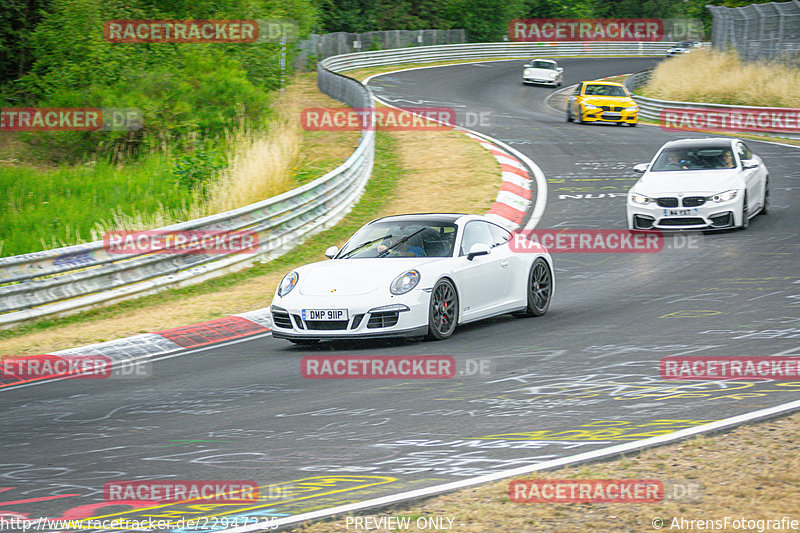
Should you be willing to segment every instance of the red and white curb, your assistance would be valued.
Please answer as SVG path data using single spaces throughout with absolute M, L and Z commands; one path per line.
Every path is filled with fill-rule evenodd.
M 524 163 L 514 156 L 500 148 L 495 144 L 483 138 L 468 132 L 464 132 L 467 136 L 478 142 L 493 155 L 500 165 L 502 181 L 501 187 L 494 203 L 488 211 L 486 216 L 511 229 L 515 229 L 521 226 L 526 214 L 530 207 L 533 195 L 531 177 Z
M 269 333 L 271 324 L 269 307 L 248 312 L 196 324 L 149 333 L 53 352 L 49 355 L 70 356 L 86 356 L 95 355 L 108 357 L 113 365 L 129 364 L 168 354 L 185 352 L 189 350 L 231 343 Z M 0 389 L 44 383 L 54 379 L 43 379 L 21 380 L 0 384 Z

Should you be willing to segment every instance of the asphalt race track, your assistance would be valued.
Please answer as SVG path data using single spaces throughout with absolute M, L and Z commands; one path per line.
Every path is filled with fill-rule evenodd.
M 772 212 L 752 219 L 749 230 L 669 238 L 663 252 L 644 254 L 555 254 L 557 291 L 547 316 L 523 320 L 506 316 L 462 327 L 447 342 L 366 342 L 301 348 L 267 335 L 156 361 L 147 379 L 73 380 L 3 390 L 0 426 L 0 512 L 29 517 L 173 519 L 203 516 L 286 516 L 487 474 L 692 427 L 800 398 L 800 383 L 788 381 L 741 382 L 665 381 L 659 377 L 658 361 L 667 355 L 740 356 L 800 355 L 800 275 L 797 271 L 800 218 L 800 151 L 793 147 L 747 141 L 770 169 Z M 473 128 L 515 147 L 540 165 L 548 181 L 548 204 L 538 228 L 624 228 L 625 192 L 636 179 L 631 166 L 648 160 L 665 141 L 693 134 L 667 133 L 654 126 L 575 125 L 543 102 L 555 89 L 521 85 L 521 61 L 501 61 L 401 72 L 377 77 L 370 82 L 377 96 L 400 106 L 449 106 L 488 113 L 490 124 Z M 462 371 L 477 360 L 490 360 L 490 375 L 460 375 L 448 380 L 308 380 L 299 374 L 302 355 L 325 354 L 365 355 L 453 355 Z M 257 504 L 202 506 L 139 503 L 120 505 L 103 503 L 103 487 L 108 481 L 141 480 L 253 480 L 276 497 Z M 580 80 L 644 70 L 658 60 L 640 59 L 563 59 L 565 87 Z

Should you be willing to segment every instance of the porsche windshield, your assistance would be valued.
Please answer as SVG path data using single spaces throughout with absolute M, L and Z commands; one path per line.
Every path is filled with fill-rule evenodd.
M 654 172 L 669 171 L 702 170 L 731 169 L 737 167 L 731 148 L 722 147 L 697 147 L 695 148 L 675 148 L 665 149 L 658 157 L 650 169 Z
M 455 242 L 457 228 L 454 223 L 433 221 L 387 221 L 369 224 L 358 231 L 347 243 L 337 256 L 337 259 L 352 258 L 400 257 L 448 257 L 452 255 Z
M 534 68 L 554 70 L 557 68 L 555 63 L 548 61 L 536 60 L 531 62 L 530 68 Z

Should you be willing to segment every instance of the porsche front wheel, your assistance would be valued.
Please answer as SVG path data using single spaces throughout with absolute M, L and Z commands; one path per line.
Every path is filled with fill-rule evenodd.
M 458 310 L 458 296 L 452 282 L 446 279 L 442 279 L 435 286 L 432 291 L 429 307 L 429 317 L 428 334 L 427 338 L 431 340 L 442 340 L 450 337 L 453 333 L 457 324 Z

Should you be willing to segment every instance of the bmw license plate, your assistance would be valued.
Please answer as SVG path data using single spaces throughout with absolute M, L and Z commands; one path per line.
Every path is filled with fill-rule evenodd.
M 664 216 L 687 216 L 692 215 L 697 213 L 697 209 L 664 209 Z
M 348 310 L 344 309 L 302 309 L 302 319 L 306 321 L 332 321 L 349 320 Z

